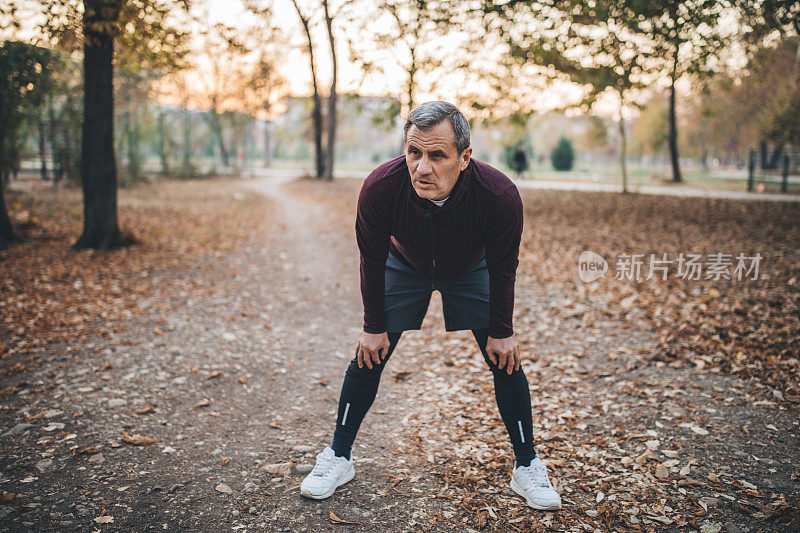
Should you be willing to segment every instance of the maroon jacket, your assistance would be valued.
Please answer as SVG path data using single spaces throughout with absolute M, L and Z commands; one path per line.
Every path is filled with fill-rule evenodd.
M 384 299 L 385 263 L 390 249 L 421 274 L 439 277 L 455 277 L 467 271 L 485 256 L 488 268 L 490 287 L 490 337 L 507 338 L 513 334 L 512 318 L 514 302 L 514 287 L 523 222 L 523 206 L 517 187 L 509 178 L 496 169 L 473 158 L 461 173 L 446 202 L 440 207 L 418 195 L 412 186 L 404 155 L 383 164 L 370 173 L 364 182 L 359 195 L 355 228 L 360 254 L 361 291 L 364 308 L 364 332 L 381 333 L 386 331 Z

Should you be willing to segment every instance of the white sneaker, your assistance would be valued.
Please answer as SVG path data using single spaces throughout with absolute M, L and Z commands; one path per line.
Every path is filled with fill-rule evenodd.
M 301 495 L 314 499 L 324 499 L 330 497 L 338 487 L 352 480 L 354 476 L 354 470 L 352 458 L 336 457 L 333 448 L 327 447 L 317 455 L 316 464 L 312 471 L 305 477 L 300 487 Z
M 525 498 L 529 506 L 541 510 L 561 510 L 561 499 L 551 483 L 547 474 L 548 470 L 545 463 L 537 456 L 531 462 L 530 466 L 526 467 L 522 466 L 516 467 L 513 471 L 511 482 L 511 487 L 516 493 Z

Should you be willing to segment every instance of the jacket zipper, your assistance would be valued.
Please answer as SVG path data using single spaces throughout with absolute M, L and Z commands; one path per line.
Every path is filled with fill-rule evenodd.
M 434 282 L 434 272 L 436 264 L 435 257 L 435 251 L 433 233 L 433 219 L 434 211 L 430 211 L 428 217 L 428 246 L 429 254 L 431 262 L 431 282 L 433 288 Z

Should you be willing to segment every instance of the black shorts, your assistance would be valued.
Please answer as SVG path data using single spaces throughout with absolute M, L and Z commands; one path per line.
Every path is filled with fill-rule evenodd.
M 437 289 L 441 293 L 446 331 L 467 330 L 489 328 L 489 276 L 485 258 L 481 260 L 468 271 L 457 277 L 446 278 L 421 275 L 405 262 L 390 252 L 386 262 L 385 275 L 385 307 L 388 332 L 399 332 L 420 329 L 428 308 L 432 292 Z

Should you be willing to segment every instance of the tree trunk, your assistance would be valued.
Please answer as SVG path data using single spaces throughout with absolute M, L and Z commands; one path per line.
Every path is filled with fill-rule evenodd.
M 49 175 L 46 156 L 46 124 L 44 118 L 40 116 L 37 124 L 38 134 L 38 144 L 40 159 L 40 169 L 41 179 L 45 181 L 49 180 Z
M 220 151 L 222 163 L 223 167 L 228 168 L 230 167 L 230 154 L 228 150 L 225 145 L 221 124 L 220 115 L 214 110 L 218 146 Z
M 313 132 L 315 152 L 315 170 L 317 178 L 322 178 L 325 170 L 325 158 L 322 146 L 322 115 L 321 98 L 319 94 L 313 52 L 313 43 L 310 31 L 309 19 L 304 17 L 296 0 L 292 0 L 303 26 L 306 35 L 313 89 L 313 106 L 312 119 L 314 132 Z
M 777 170 L 779 167 L 782 159 L 783 153 L 783 145 L 775 143 L 768 165 L 768 169 L 773 170 Z
M 8 213 L 5 198 L 5 191 L 6 181 L 11 169 L 11 141 L 9 128 L 5 127 L 7 123 L 5 117 L 7 110 L 4 106 L 0 106 L 0 249 L 5 249 L 8 244 L 17 240 Z
M 83 190 L 84 222 L 83 233 L 73 247 L 79 249 L 92 248 L 106 250 L 130 244 L 120 233 L 117 217 L 117 173 L 113 142 L 113 35 L 111 25 L 119 15 L 122 2 L 105 0 L 84 0 L 85 11 L 83 28 L 85 37 L 84 46 L 84 119 L 82 129 L 81 158 L 81 178 Z
M 678 55 L 678 49 L 676 45 L 675 50 L 675 54 L 673 58 L 673 66 L 671 74 L 670 94 L 669 103 L 669 122 L 670 126 L 669 135 L 669 143 L 670 157 L 673 175 L 673 182 L 678 183 L 682 182 L 681 172 L 680 172 L 678 151 L 676 115 L 675 109 L 676 107 L 676 90 L 675 86 Z
M 15 234 L 8 213 L 5 198 L 5 186 L 1 177 L 0 179 L 0 250 L 7 248 L 8 244 L 13 242 L 17 242 L 19 239 Z M 0 175 L 5 169 L 0 168 Z
M 208 114 L 209 128 L 209 133 L 207 141 L 208 143 L 206 149 L 211 158 L 211 164 L 209 170 L 209 174 L 218 174 L 217 161 L 217 150 L 215 144 L 216 137 L 214 120 L 211 109 Z
M 266 120 L 265 123 L 264 150 L 264 164 L 265 168 L 271 168 L 273 159 L 272 154 L 272 120 Z
M 325 163 L 325 157 L 322 145 L 322 109 L 321 98 L 317 92 L 316 85 L 313 100 L 314 102 L 313 119 L 315 155 L 315 174 L 317 178 L 322 178 L 324 173 Z
M 191 126 L 190 113 L 187 107 L 188 103 L 184 101 L 183 120 L 183 153 L 181 174 L 185 179 L 193 175 L 193 171 L 191 161 Z
M 627 194 L 628 190 L 627 186 L 628 182 L 627 169 L 626 165 L 627 145 L 626 133 L 624 124 L 623 109 L 623 96 L 620 92 L 619 121 L 620 145 L 620 161 L 622 180 L 622 192 Z
M 211 116 L 212 133 L 216 138 L 217 144 L 220 154 L 222 166 L 226 168 L 229 167 L 229 153 L 225 146 L 222 131 L 219 115 L 216 108 L 216 104 L 214 104 L 210 112 Z
M 140 132 L 140 126 L 137 115 L 135 96 L 131 99 L 131 129 L 130 158 L 133 177 L 138 180 L 141 176 L 141 160 L 139 148 Z
M 322 0 L 324 10 L 332 62 L 332 79 L 328 103 L 328 117 L 326 163 L 323 180 L 328 181 L 333 180 L 335 138 L 337 121 L 336 110 L 336 97 L 337 67 L 334 37 L 332 31 L 332 20 L 329 14 L 327 0 Z
M 128 173 L 131 180 L 138 180 L 140 176 L 140 168 L 138 152 L 138 126 L 134 112 L 132 91 L 130 77 L 126 76 L 125 89 L 125 126 L 128 166 Z
M 53 94 L 48 94 L 48 120 L 49 124 L 48 133 L 50 147 L 52 156 L 53 168 L 53 183 L 54 185 L 62 180 L 64 172 L 64 164 L 61 155 L 58 140 L 58 134 L 54 108 Z
M 63 157 L 62 158 L 66 172 L 66 178 L 76 184 L 80 178 L 80 152 L 81 148 L 80 144 L 81 140 L 76 135 L 72 135 L 72 128 L 67 124 L 72 124 L 71 119 L 75 113 L 74 102 L 69 96 L 65 105 L 64 113 L 65 121 L 61 126 L 60 134 L 62 138 Z
M 707 117 L 703 117 L 701 140 L 701 169 L 704 174 L 708 173 L 709 168 L 708 159 L 708 121 Z
M 161 165 L 161 175 L 168 175 L 170 170 L 169 167 L 169 162 L 167 146 L 165 122 L 165 112 L 159 111 L 157 126 L 158 132 L 158 142 L 159 154 Z
M 414 109 L 414 100 L 413 96 L 415 87 L 415 75 L 417 70 L 416 61 L 416 52 L 414 47 L 410 47 L 411 63 L 408 74 L 409 74 L 407 90 L 408 104 L 409 108 L 409 112 Z

